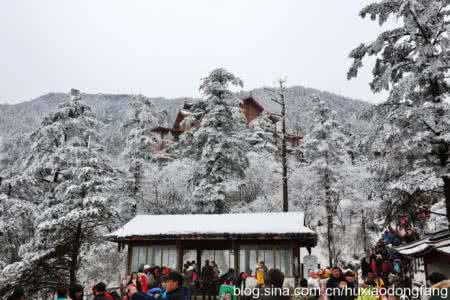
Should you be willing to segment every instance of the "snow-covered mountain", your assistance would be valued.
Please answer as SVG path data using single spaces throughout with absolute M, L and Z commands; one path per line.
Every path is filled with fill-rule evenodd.
M 58 106 L 70 98 L 67 93 L 49 93 L 32 100 L 12 105 L 0 105 L 0 136 L 8 136 L 16 134 L 29 132 L 39 126 L 44 116 L 56 110 Z M 93 109 L 99 119 L 106 124 L 114 124 L 124 122 L 130 99 L 133 95 L 109 94 L 82 94 L 83 101 Z M 153 104 L 160 110 L 167 110 L 170 116 L 174 116 L 178 107 L 187 99 L 183 98 L 174 99 L 156 98 L 152 98 Z
M 40 125 L 43 117 L 53 111 L 69 97 L 67 93 L 49 93 L 29 101 L 12 105 L 0 105 L 0 137 L 3 141 L 3 148 L 0 152 L 4 154 L 13 146 L 9 143 L 20 144 L 21 137 L 30 133 Z M 312 104 L 311 95 L 319 94 L 332 110 L 336 111 L 338 120 L 347 123 L 352 121 L 359 115 L 371 107 L 369 103 L 326 92 L 299 86 L 288 88 L 287 97 L 289 122 L 290 128 L 298 127 L 306 131 L 310 128 L 312 121 Z M 114 139 L 118 150 L 114 146 L 110 149 L 113 154 L 118 152 L 123 145 L 119 138 L 124 135 L 121 131 L 125 122 L 128 105 L 132 95 L 122 94 L 82 94 L 83 99 L 95 112 L 99 120 L 105 124 L 105 139 Z M 177 112 L 185 101 L 196 101 L 196 99 L 188 98 L 177 98 L 173 99 L 163 98 L 150 98 L 157 110 L 167 112 L 169 123 L 173 122 Z M 252 94 L 268 111 L 275 112 L 279 111 L 279 106 L 270 100 L 270 95 L 262 87 L 248 92 L 241 92 L 241 96 Z
M 69 99 L 69 93 L 49 93 L 29 101 L 12 105 L 0 105 L 0 176 L 11 172 L 11 166 L 16 161 L 30 148 L 29 141 L 30 134 L 39 127 L 44 117 L 50 113 L 56 111 L 59 105 Z M 369 103 L 310 88 L 297 86 L 287 89 L 286 93 L 288 120 L 289 127 L 307 133 L 313 122 L 314 117 L 312 113 L 313 104 L 311 95 L 318 94 L 332 110 L 336 111 L 338 121 L 348 125 L 353 124 L 358 124 L 357 117 L 372 107 Z M 92 108 L 97 117 L 103 124 L 101 137 L 107 153 L 114 156 L 121 154 L 124 150 L 128 130 L 125 125 L 130 102 L 134 95 L 127 94 L 82 94 L 83 101 Z M 166 114 L 166 124 L 159 124 L 171 126 L 178 111 L 185 101 L 195 102 L 199 99 L 185 98 L 171 98 L 150 98 L 157 112 Z M 279 111 L 279 105 L 270 100 L 270 95 L 265 88 L 259 88 L 251 91 L 241 91 L 240 97 L 251 95 L 267 110 L 275 113 Z

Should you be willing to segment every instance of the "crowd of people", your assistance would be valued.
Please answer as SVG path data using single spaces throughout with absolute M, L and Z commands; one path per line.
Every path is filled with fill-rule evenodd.
M 233 268 L 229 268 L 227 272 L 221 274 L 218 266 L 215 261 L 206 260 L 200 270 L 195 261 L 188 261 L 184 263 L 182 272 L 180 273 L 174 271 L 169 268 L 164 267 L 144 265 L 140 267 L 138 272 L 131 273 L 121 300 L 191 300 L 194 295 L 200 297 L 204 300 L 216 299 L 219 294 L 220 287 L 227 286 L 245 286 L 245 280 L 250 276 L 244 272 L 237 274 Z M 254 276 L 258 287 L 263 287 L 270 284 L 270 274 L 272 274 L 272 281 L 278 284 L 282 276 L 282 283 L 284 280 L 284 275 L 279 270 L 269 270 L 265 265 L 263 261 L 257 265 Z M 115 300 L 115 296 L 104 291 L 105 298 L 94 298 L 94 300 Z
M 305 298 L 312 299 L 319 299 L 323 300 L 327 298 L 334 300 L 351 300 L 357 298 L 350 295 L 345 296 L 337 295 L 326 296 L 326 289 L 335 290 L 342 290 L 346 289 L 348 290 L 357 291 L 358 287 L 358 280 L 357 273 L 350 269 L 343 271 L 337 267 L 329 268 L 322 269 L 317 272 L 310 272 L 308 280 L 304 279 L 300 280 L 300 287 L 308 288 L 310 292 Z
M 251 276 L 256 282 L 256 289 L 271 288 L 282 288 L 284 284 L 284 274 L 278 269 L 268 269 L 262 260 L 256 267 L 253 275 L 243 272 L 238 274 L 232 269 L 221 275 L 217 264 L 213 261 L 206 260 L 204 266 L 199 270 L 195 261 L 189 261 L 184 264 L 183 271 L 179 273 L 166 267 L 151 267 L 147 265 L 140 266 L 139 271 L 130 274 L 126 284 L 118 290 L 108 289 L 105 283 L 99 282 L 91 290 L 92 294 L 86 292 L 80 284 L 69 289 L 59 288 L 52 299 L 61 300 L 81 300 L 85 299 L 102 300 L 192 300 L 194 296 L 210 300 L 220 296 L 219 300 L 233 300 L 237 299 L 236 295 L 219 293 L 223 287 L 235 286 L 241 288 L 245 288 L 246 279 Z M 384 273 L 375 269 L 369 268 L 367 272 L 363 271 L 361 266 L 361 275 L 349 268 L 342 270 L 338 267 L 322 269 L 316 272 L 311 272 L 308 279 L 303 278 L 298 282 L 300 287 L 308 290 L 308 293 L 299 298 L 294 295 L 261 295 L 256 298 L 263 300 L 368 300 L 398 300 L 398 297 L 386 296 L 374 296 L 365 292 L 385 288 L 390 284 L 397 285 L 390 277 L 387 282 L 383 277 Z M 434 288 L 450 288 L 450 282 L 443 274 L 433 273 L 429 279 Z M 17 287 L 8 300 L 26 300 L 24 290 Z M 240 296 L 241 300 L 255 299 L 254 295 L 250 296 Z M 439 298 L 431 298 L 431 300 L 439 300 Z M 329 291 L 333 291 L 330 295 Z
M 316 299 L 319 300 L 398 300 L 403 298 L 398 295 L 393 295 L 386 292 L 390 287 L 402 287 L 400 282 L 394 282 L 391 280 L 387 283 L 376 272 L 370 271 L 364 276 L 358 276 L 358 273 L 348 269 L 343 271 L 337 267 L 319 270 L 318 272 L 311 272 L 309 280 L 300 281 L 300 286 L 308 288 L 309 292 L 307 296 L 299 297 L 303 300 L 307 299 L 312 300 Z M 437 293 L 429 297 L 420 297 L 417 299 L 439 300 L 450 299 L 450 281 L 445 275 L 435 272 L 429 275 L 428 281 L 428 285 L 432 290 L 443 289 L 449 290 L 443 297 Z M 383 293 L 381 289 L 385 290 Z
M 141 265 L 138 271 L 130 274 L 124 286 L 119 289 L 108 289 L 106 284 L 102 282 L 97 283 L 88 293 L 81 285 L 77 285 L 69 289 L 63 288 L 57 289 L 53 298 L 57 300 L 80 300 L 84 299 L 103 300 L 191 300 L 193 296 L 199 296 L 204 300 L 207 298 L 209 300 L 217 298 L 221 286 L 234 286 L 245 287 L 245 281 L 249 276 L 245 271 L 238 274 L 231 267 L 226 273 L 221 274 L 218 266 L 215 261 L 206 260 L 200 270 L 195 261 L 188 261 L 184 263 L 182 272 L 178 273 L 167 267 Z M 256 267 L 254 276 L 257 283 L 257 287 L 261 288 L 270 285 L 269 280 L 269 275 L 272 271 L 272 281 L 278 284 L 284 281 L 284 276 L 279 270 L 270 270 L 265 266 L 264 262 L 260 262 Z M 25 300 L 26 298 L 23 289 L 17 288 L 7 300 Z
M 369 249 L 365 257 L 362 258 L 361 263 L 361 270 L 363 278 L 366 278 L 372 274 L 383 281 L 386 286 L 409 287 L 412 285 L 411 280 L 407 275 L 410 268 L 410 261 L 402 258 L 402 256 L 393 248 L 404 243 L 409 243 L 418 239 L 417 231 L 409 224 L 407 216 L 401 216 L 399 222 L 399 223 L 395 229 L 390 226 L 385 230 L 380 238 L 373 248 Z

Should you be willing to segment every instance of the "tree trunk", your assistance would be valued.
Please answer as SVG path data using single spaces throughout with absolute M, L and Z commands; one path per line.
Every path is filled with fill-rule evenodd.
M 12 264 L 13 263 L 19 261 L 20 256 L 19 255 L 19 249 L 20 245 L 21 244 L 17 245 L 18 244 L 14 239 L 14 238 L 11 234 L 10 230 L 8 230 L 6 231 L 7 243 L 8 243 L 12 245 L 10 255 L 8 261 L 8 263 Z
M 138 210 L 143 208 L 142 207 L 143 203 L 142 196 L 142 167 L 141 163 L 139 161 L 135 160 L 135 168 L 133 174 L 134 179 L 133 188 L 133 193 L 136 201 L 136 205 L 134 209 L 134 214 L 136 215 Z
M 330 207 L 327 207 L 327 235 L 328 245 L 329 263 L 329 267 L 333 267 L 333 260 L 334 256 L 333 245 L 333 216 Z
M 361 223 L 363 238 L 363 244 L 364 252 L 367 253 L 368 251 L 367 238 L 366 231 L 366 227 L 364 211 L 362 208 L 361 213 Z
M 284 80 L 280 78 L 279 82 L 278 91 L 270 91 L 277 95 L 271 99 L 281 107 L 282 129 L 281 144 L 282 142 L 281 149 L 282 171 L 282 190 L 283 212 L 288 212 L 288 177 L 287 172 L 288 168 L 287 153 L 287 149 L 286 118 L 286 107 L 284 91 Z M 275 135 L 277 130 L 275 124 Z
M 334 241 L 333 234 L 333 212 L 331 200 L 331 193 L 330 188 L 331 190 L 330 183 L 329 174 L 325 174 L 325 192 L 326 202 L 327 224 L 327 233 L 328 249 L 329 263 L 329 267 L 333 267 L 333 262 L 334 256 L 333 245 Z
M 444 185 L 444 192 L 446 208 L 446 212 L 447 216 L 449 230 L 450 228 L 450 178 L 449 176 L 445 176 L 443 177 Z
M 70 275 L 70 287 L 74 286 L 77 282 L 78 260 L 80 252 L 82 237 L 82 225 L 81 223 L 82 222 L 78 223 L 73 242 L 71 254 L 70 267 L 69 273 Z
M 438 80 L 437 79 L 433 79 L 430 83 L 430 93 L 432 97 L 432 101 L 436 103 L 441 101 L 440 95 L 441 97 L 442 95 L 441 86 Z
M 281 91 L 280 95 L 281 100 L 282 112 L 282 165 L 283 171 L 282 169 L 283 183 L 283 212 L 288 212 L 288 185 L 287 164 L 287 160 L 286 129 L 286 113 L 285 100 L 283 92 Z M 282 86 L 279 87 L 282 88 Z

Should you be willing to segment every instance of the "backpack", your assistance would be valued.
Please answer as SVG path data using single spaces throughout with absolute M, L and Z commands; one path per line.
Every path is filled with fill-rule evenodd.
M 395 273 L 400 273 L 401 271 L 401 261 L 399 259 L 395 259 L 393 264 L 393 268 Z

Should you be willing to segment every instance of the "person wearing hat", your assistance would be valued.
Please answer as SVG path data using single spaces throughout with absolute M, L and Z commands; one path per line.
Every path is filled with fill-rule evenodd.
M 183 281 L 183 277 L 180 273 L 173 271 L 166 276 L 165 281 L 166 296 L 166 300 L 184 300 L 185 298 L 185 292 L 182 287 Z
M 100 282 L 96 284 L 93 289 L 93 294 L 95 295 L 94 300 L 114 300 L 112 296 L 106 291 L 106 284 L 102 282 Z

